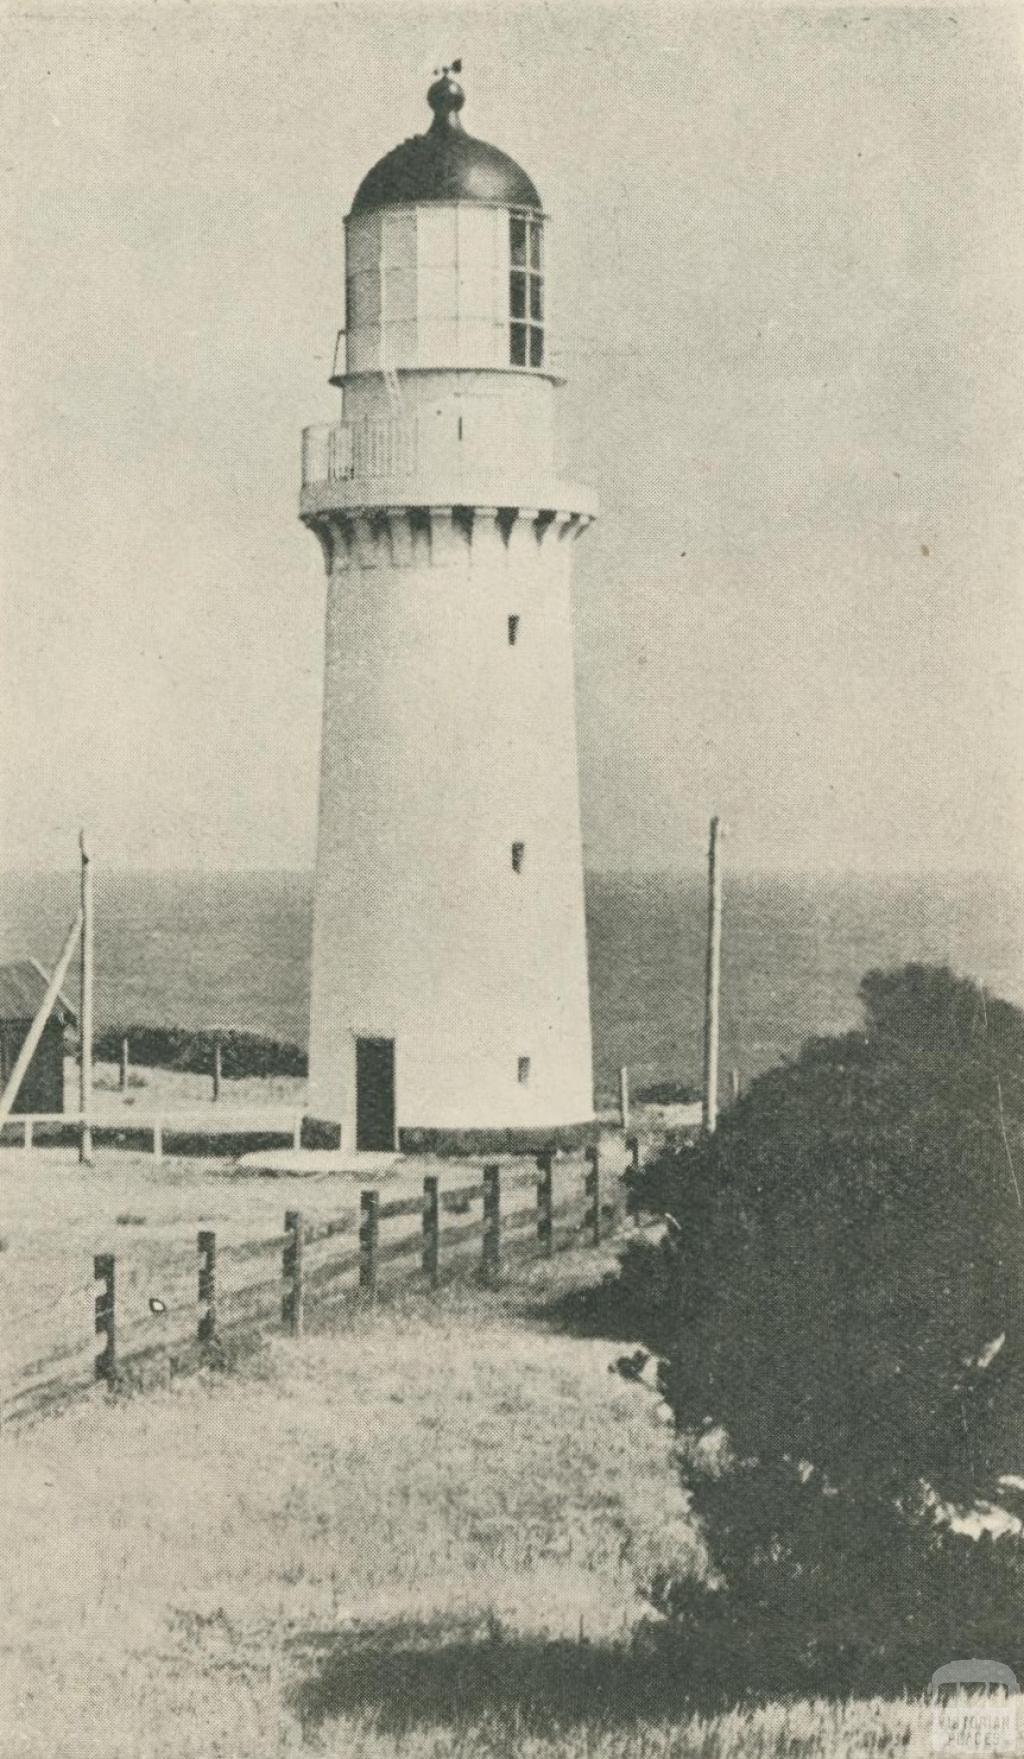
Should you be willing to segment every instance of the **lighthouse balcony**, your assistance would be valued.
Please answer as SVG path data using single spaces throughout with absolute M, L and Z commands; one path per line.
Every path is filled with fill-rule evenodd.
M 558 479 L 547 448 L 532 447 L 521 430 L 474 432 L 467 416 L 445 413 L 363 418 L 309 427 L 303 432 L 301 511 L 302 516 L 349 508 L 398 505 L 480 505 L 555 508 L 592 516 L 598 510 L 591 490 Z

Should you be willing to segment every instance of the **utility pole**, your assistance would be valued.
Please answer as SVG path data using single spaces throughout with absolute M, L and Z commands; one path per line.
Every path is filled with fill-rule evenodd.
M 710 822 L 708 869 L 708 925 L 705 996 L 704 1067 L 702 1122 L 705 1133 L 710 1134 L 716 1130 L 718 1106 L 719 1001 L 720 993 L 722 880 L 719 856 L 720 826 L 719 818 L 715 815 Z
M 81 876 L 81 980 L 79 1026 L 80 1042 L 80 1119 L 79 1162 L 84 1165 L 93 1165 L 92 1130 L 93 979 L 94 941 L 93 916 L 93 891 L 90 855 L 84 830 L 80 834 Z

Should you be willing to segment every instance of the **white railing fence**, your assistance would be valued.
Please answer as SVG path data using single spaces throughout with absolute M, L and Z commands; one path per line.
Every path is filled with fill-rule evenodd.
M 365 417 L 356 421 L 317 425 L 304 430 L 302 449 L 302 486 L 306 488 L 322 484 L 340 483 L 359 478 L 403 477 L 416 473 L 418 453 L 418 425 L 415 417 L 377 418 Z

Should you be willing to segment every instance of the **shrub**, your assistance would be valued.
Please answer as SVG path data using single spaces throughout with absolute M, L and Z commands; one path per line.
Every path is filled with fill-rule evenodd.
M 648 1333 L 672 1338 L 666 1390 L 680 1423 L 725 1429 L 732 1458 L 724 1470 L 691 1458 L 687 1469 L 720 1583 L 713 1591 L 661 1583 L 660 1601 L 684 1623 L 700 1600 L 703 1618 L 765 1625 L 810 1659 L 827 1629 L 848 1655 L 878 1653 L 938 1629 L 936 1608 L 948 1592 L 943 1628 L 955 1654 L 1016 1641 L 1016 1609 L 1024 1583 L 1019 1541 L 978 1544 L 936 1523 L 936 1503 L 966 1508 L 999 1494 L 1000 1475 L 1020 1471 L 1024 1354 L 1020 1293 L 1024 1276 L 1024 1218 L 1015 1152 L 1024 1119 L 1024 1015 L 942 968 L 912 967 L 864 978 L 865 1031 L 809 1042 L 795 1061 L 761 1076 L 722 1118 L 716 1135 L 689 1149 L 667 1149 L 650 1171 L 649 1192 L 678 1224 L 670 1245 L 674 1273 L 653 1284 Z M 868 1583 L 873 1590 L 864 1610 L 856 1609 Z
M 638 1088 L 632 1096 L 635 1103 L 662 1106 L 696 1103 L 701 1097 L 700 1091 L 688 1084 L 669 1081 L 665 1081 Z
M 93 1052 L 98 1061 L 116 1062 L 120 1060 L 122 1040 L 128 1037 L 131 1063 L 140 1066 L 209 1074 L 213 1069 L 214 1046 L 219 1038 L 222 1049 L 222 1073 L 226 1079 L 249 1077 L 306 1077 L 308 1056 L 298 1046 L 262 1035 L 233 1029 L 221 1031 L 138 1025 L 107 1027 L 97 1035 Z

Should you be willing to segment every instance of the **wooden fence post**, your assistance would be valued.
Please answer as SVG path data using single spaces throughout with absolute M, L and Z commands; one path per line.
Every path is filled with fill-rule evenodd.
M 360 1254 L 359 1281 L 360 1288 L 373 1296 L 376 1290 L 379 1223 L 379 1192 L 365 1189 L 361 1194 L 361 1223 L 359 1233 Z
M 544 1256 L 551 1256 L 554 1252 L 552 1151 L 546 1151 L 537 1158 L 539 1176 L 537 1182 L 537 1236 Z
M 198 1298 L 200 1309 L 198 1325 L 198 1338 L 201 1343 L 212 1342 L 216 1333 L 216 1237 L 213 1231 L 199 1230 L 197 1238 L 199 1260 L 198 1277 Z
M 120 1054 L 120 1077 L 119 1086 L 122 1094 L 128 1092 L 130 1065 L 130 1053 L 129 1040 L 127 1036 L 123 1036 L 121 1041 Z
M 584 1217 L 584 1226 L 589 1229 L 592 1244 L 598 1247 L 601 1243 L 601 1228 L 602 1224 L 601 1203 L 600 1152 L 597 1144 L 586 1147 L 585 1154 L 587 1169 L 585 1176 L 585 1191 L 590 1200 L 590 1205 Z
M 214 1102 L 219 1101 L 220 1096 L 222 1073 L 222 1042 L 218 1035 L 214 1038 L 213 1049 L 212 1090 L 212 1098 Z
M 483 1221 L 482 1266 L 484 1278 L 489 1282 L 496 1281 L 500 1271 L 500 1171 L 498 1165 L 487 1165 L 483 1171 Z
M 23 1126 L 23 1146 L 25 1150 L 31 1150 L 33 1145 L 33 1125 L 31 1116 L 25 1116 Z
M 161 1119 L 156 1119 L 153 1124 L 153 1157 L 155 1162 L 161 1162 L 163 1158 L 163 1123 Z
M 432 1287 L 436 1288 L 439 1278 L 439 1184 L 437 1175 L 429 1175 L 424 1178 L 422 1269 Z
M 294 1151 L 300 1151 L 302 1144 L 302 1127 L 303 1115 L 301 1111 L 296 1113 L 293 1120 L 292 1135 L 292 1146 Z
M 113 1254 L 94 1255 L 94 1279 L 104 1286 L 95 1299 L 95 1333 L 104 1338 L 104 1348 L 95 1359 L 95 1375 L 97 1379 L 105 1380 L 109 1386 L 115 1386 L 117 1373 L 115 1295 L 115 1259 Z
M 627 1199 L 626 1206 L 627 1214 L 638 1226 L 640 1214 L 640 1203 L 637 1183 L 641 1170 L 640 1140 L 635 1136 L 628 1139 L 627 1143 L 630 1159 L 627 1171 Z
M 302 1285 L 303 1231 L 302 1215 L 300 1211 L 291 1210 L 286 1212 L 284 1225 L 286 1236 L 282 1257 L 282 1325 L 291 1336 L 300 1336 L 303 1329 L 303 1289 Z
M 629 1072 L 628 1067 L 622 1066 L 619 1070 L 619 1100 L 620 1126 L 624 1134 L 629 1131 L 630 1123 L 630 1101 Z

